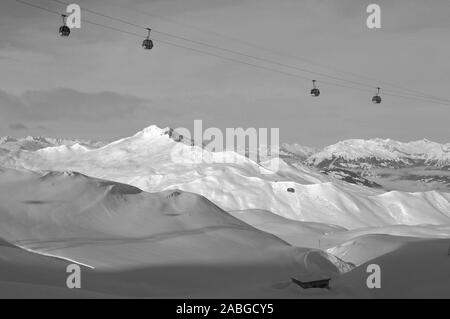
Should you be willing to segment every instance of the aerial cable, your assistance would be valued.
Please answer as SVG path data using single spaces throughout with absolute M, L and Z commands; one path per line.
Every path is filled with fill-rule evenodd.
M 355 81 L 348 80 L 341 78 L 310 70 L 293 66 L 275 61 L 269 59 L 257 57 L 252 55 L 214 45 L 209 44 L 204 42 L 195 40 L 182 36 L 176 35 L 166 32 L 153 29 L 153 32 L 163 35 L 175 38 L 192 43 L 208 47 L 214 49 L 224 51 L 238 55 L 268 63 L 275 64 L 283 67 L 295 69 L 300 71 L 309 73 L 341 81 L 350 83 L 356 85 L 372 88 L 374 86 L 365 85 Z M 142 29 L 146 29 L 146 27 L 120 18 L 110 16 L 93 10 L 82 7 L 83 10 L 90 13 L 122 23 L 138 28 Z M 66 5 L 70 3 L 58 0 L 48 0 Z
M 253 59 L 268 63 L 275 64 L 284 67 L 298 70 L 304 72 L 313 74 L 356 85 L 369 88 L 374 86 L 355 81 L 346 79 L 341 77 L 333 76 L 328 74 L 310 70 L 308 69 L 298 67 L 264 58 L 258 57 L 230 49 L 214 45 L 209 44 L 205 42 L 194 40 L 186 37 L 173 34 L 153 29 L 154 32 L 167 36 L 175 38 L 192 43 L 208 47 L 213 49 L 225 51 L 231 53 Z M 83 7 L 82 9 L 87 12 L 109 19 L 132 26 L 137 28 L 146 29 L 146 27 L 126 20 L 108 15 Z M 427 96 L 420 94 L 413 93 L 418 97 L 423 98 L 423 97 L 437 100 L 441 100 L 446 102 L 450 102 L 449 100 Z M 68 5 L 69 3 L 59 0 L 47 0 L 61 4 Z M 396 90 L 389 89 L 385 91 L 402 94 L 406 93 Z
M 164 44 L 193 51 L 199 53 L 234 62 L 264 70 L 274 72 L 301 79 L 310 81 L 310 78 L 293 73 L 264 66 L 244 61 L 213 53 L 195 48 L 189 47 L 161 39 L 154 39 L 159 42 Z M 90 21 L 91 20 L 82 19 L 83 22 L 104 28 L 141 38 L 143 36 L 139 34 L 114 27 Z M 425 101 L 436 104 L 446 105 L 450 106 L 450 104 L 445 103 L 424 98 L 415 98 L 411 96 L 407 95 L 396 94 L 390 93 L 385 93 L 385 95 L 410 99 L 417 100 L 419 99 Z M 347 88 L 360 91 L 369 92 L 371 91 L 363 88 L 326 81 L 321 81 L 322 83 L 327 84 L 333 86 Z M 55 14 L 60 15 L 60 13 L 47 8 L 32 4 L 28 2 L 21 0 L 14 0 L 14 1 Z
M 371 88 L 374 86 L 367 84 L 327 74 L 283 63 L 269 59 L 258 57 L 230 49 L 214 45 L 209 44 L 205 42 L 195 40 L 185 37 L 161 31 L 154 29 L 153 31 L 160 34 L 204 46 L 218 50 L 220 50 L 260 61 L 277 65 L 288 68 L 295 69 L 299 71 L 305 72 L 340 81 L 364 87 Z M 108 15 L 83 7 L 82 9 L 87 12 L 131 26 L 143 29 L 147 29 L 147 27 L 122 19 Z M 438 101 L 444 101 L 450 103 L 449 99 L 436 97 L 418 92 L 409 89 L 405 89 L 418 98 L 426 98 Z M 385 91 L 394 93 L 405 94 L 405 93 L 398 90 L 390 89 L 386 89 Z M 49 0 L 63 5 L 67 5 L 70 3 L 59 0 Z M 377 80 L 376 80 L 378 82 L 382 82 Z
M 450 99 L 443 98 L 435 96 L 405 87 L 395 83 L 377 79 L 369 76 L 352 72 L 333 66 L 317 62 L 307 58 L 272 49 L 237 38 L 194 25 L 182 22 L 176 20 L 162 15 L 134 9 L 115 4 L 108 4 L 111 6 L 115 6 L 144 15 L 155 18 L 198 31 L 235 42 L 243 44 L 261 51 L 261 50 L 277 55 L 304 62 L 309 64 L 318 66 L 322 68 L 327 69 L 350 75 L 354 77 L 377 83 L 384 84 L 388 86 L 400 89 L 402 91 L 396 90 L 391 90 L 394 92 L 398 92 L 401 94 L 409 93 L 407 94 L 415 94 L 422 97 L 438 100 L 445 101 L 450 103 Z M 56 0 L 49 0 L 61 3 L 63 1 Z

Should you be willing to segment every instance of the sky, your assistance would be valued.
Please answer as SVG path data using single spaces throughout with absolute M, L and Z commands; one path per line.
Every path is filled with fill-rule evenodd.
M 370 1 L 352 0 L 85 0 L 72 1 L 83 7 L 170 34 L 240 52 L 260 59 L 256 60 L 153 32 L 154 48 L 148 51 L 139 47 L 147 31 L 83 11 L 81 18 L 142 35 L 141 38 L 84 23 L 66 39 L 56 35 L 62 18 L 11 0 L 0 0 L 0 135 L 25 136 L 31 135 L 87 138 L 108 141 L 131 135 L 149 125 L 192 128 L 194 120 L 203 119 L 203 127 L 279 128 L 281 141 L 313 146 L 324 146 L 349 138 L 390 138 L 402 141 L 410 141 L 424 138 L 443 143 L 450 142 L 450 105 L 440 105 L 427 101 L 383 95 L 383 89 L 397 89 L 385 82 L 397 84 L 413 90 L 450 99 L 450 19 L 450 2 L 446 0 L 376 0 Z M 381 5 L 382 29 L 368 29 L 366 25 L 366 6 L 372 2 Z M 363 91 L 329 85 L 320 81 L 353 85 L 299 70 L 304 69 L 369 85 Z M 163 43 L 158 40 L 189 47 L 283 72 L 294 73 L 296 77 L 238 63 Z M 61 13 L 66 7 L 50 0 L 24 0 Z M 317 79 L 322 94 L 318 99 L 308 96 L 312 79 Z M 383 102 L 379 105 L 372 104 L 371 99 L 377 85 L 382 87 Z

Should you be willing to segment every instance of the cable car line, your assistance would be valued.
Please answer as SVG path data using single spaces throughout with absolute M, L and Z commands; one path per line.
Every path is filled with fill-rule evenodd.
M 309 81 L 310 79 L 306 77 L 291 73 L 255 64 L 242 61 L 205 51 L 190 47 L 187 47 L 183 45 L 177 44 L 160 39 L 157 40 L 160 42 L 172 46 L 185 49 L 230 61 L 254 67 L 261 69 L 278 73 L 298 78 Z M 141 38 L 142 36 L 139 34 L 124 30 L 114 27 L 98 23 L 83 19 L 82 21 L 89 24 L 109 29 L 115 31 L 130 35 Z M 415 98 L 411 96 L 388 93 L 385 93 L 385 95 L 402 98 L 416 100 L 420 100 L 436 104 L 445 105 L 450 106 L 450 104 L 435 101 L 423 98 Z M 355 90 L 367 92 L 371 92 L 369 90 L 351 86 L 325 81 L 321 82 L 327 84 L 334 86 L 352 89 Z M 13 0 L 18 2 L 55 14 L 60 15 L 60 13 L 49 9 L 26 2 L 22 0 Z
M 154 32 L 167 36 L 175 38 L 192 43 L 208 47 L 213 49 L 220 50 L 235 54 L 269 63 L 276 64 L 283 67 L 296 69 L 300 71 L 322 76 L 358 85 L 369 87 L 374 87 L 367 85 L 363 85 L 357 82 L 339 78 L 306 69 L 293 66 L 282 63 L 268 59 L 258 57 L 248 54 L 214 45 L 209 44 L 204 42 L 195 40 L 182 36 L 176 35 L 158 30 L 157 29 L 153 29 Z M 120 18 L 114 17 L 89 9 L 82 7 L 82 10 L 93 14 L 132 26 L 138 28 L 142 29 L 146 29 L 145 26 L 136 24 Z M 62 4 L 67 5 L 70 4 L 59 0 L 48 0 L 55 2 Z
M 373 88 L 373 85 L 364 84 L 359 82 L 353 81 L 319 72 L 313 71 L 303 68 L 282 63 L 268 59 L 257 57 L 252 55 L 229 49 L 225 48 L 199 41 L 190 39 L 186 37 L 173 34 L 153 29 L 154 32 L 171 37 L 173 37 L 181 40 L 215 49 L 220 50 L 258 60 L 263 62 L 270 63 L 289 68 L 295 69 L 301 71 L 349 83 L 360 86 L 369 88 Z M 146 27 L 120 18 L 114 17 L 83 7 L 82 9 L 93 14 L 138 28 L 142 29 L 146 29 Z M 421 98 L 427 98 L 439 101 L 444 101 L 450 103 L 450 100 L 428 96 L 426 95 L 413 93 L 416 97 Z M 47 0 L 61 4 L 68 5 L 69 3 L 59 0 Z M 406 93 L 401 91 L 390 89 L 385 90 L 394 93 L 404 94 Z
M 61 15 L 61 13 L 60 12 L 37 5 L 20 0 L 13 0 L 15 1 L 32 7 L 46 11 L 50 13 L 57 14 L 57 15 Z
M 194 25 L 178 21 L 174 19 L 158 14 L 150 13 L 142 10 L 138 10 L 114 4 L 107 4 L 110 6 L 114 6 L 127 9 L 126 10 L 135 12 L 139 14 L 155 18 L 198 31 L 231 41 L 243 44 L 254 49 L 266 51 L 272 54 L 293 59 L 315 65 L 325 69 L 328 69 L 350 75 L 354 77 L 367 80 L 373 82 L 384 84 L 391 87 L 395 87 L 406 92 L 402 92 L 397 90 L 395 92 L 414 94 L 432 99 L 450 102 L 450 99 L 442 98 L 405 87 L 393 82 L 389 82 L 353 72 L 347 71 L 337 67 L 319 63 L 310 59 L 290 54 L 285 52 L 272 49 L 237 38 Z M 48 0 L 61 3 L 63 1 L 55 0 Z M 372 83 L 367 85 L 373 86 Z
M 445 99 L 405 87 L 393 82 L 389 82 L 353 72 L 347 71 L 343 69 L 317 62 L 307 58 L 294 55 L 281 51 L 276 50 L 269 48 L 221 33 L 194 25 L 178 21 L 172 18 L 158 14 L 150 13 L 142 10 L 138 10 L 116 4 L 107 4 L 110 6 L 114 6 L 138 13 L 139 14 L 155 18 L 166 21 L 170 23 L 178 25 L 218 37 L 219 38 L 223 38 L 235 42 L 240 43 L 258 50 L 262 50 L 273 54 L 297 60 L 321 67 L 321 68 L 328 69 L 353 76 L 359 78 L 379 83 L 386 84 L 387 86 L 396 87 L 401 90 L 411 93 L 430 98 L 450 102 L 450 99 Z
M 253 67 L 264 70 L 286 75 L 292 77 L 294 77 L 309 81 L 311 80 L 309 77 L 303 76 L 293 73 L 252 63 L 221 55 L 175 43 L 162 39 L 155 39 L 160 43 L 184 49 L 211 56 L 225 60 Z M 135 33 L 107 25 L 102 24 L 88 20 L 82 19 L 83 22 L 89 24 L 97 26 L 137 37 L 142 38 L 142 34 Z M 420 100 L 432 103 L 450 106 L 450 104 L 429 99 L 407 95 L 396 94 L 392 93 L 384 93 L 385 95 L 390 96 L 403 98 L 416 100 Z M 358 87 L 325 81 L 320 82 L 332 86 L 352 89 L 365 92 L 371 92 L 371 90 Z M 14 0 L 14 1 L 61 16 L 59 12 L 21 0 Z
M 320 72 L 310 70 L 268 59 L 255 56 L 234 50 L 214 45 L 209 44 L 205 42 L 195 40 L 185 37 L 162 31 L 153 28 L 153 32 L 185 41 L 218 50 L 226 51 L 227 52 L 268 63 L 274 64 L 280 66 L 328 78 L 372 89 L 375 86 L 335 76 Z M 101 13 L 97 11 L 82 7 L 84 11 L 131 26 L 142 29 L 147 29 L 147 27 L 126 20 Z M 442 101 L 450 103 L 449 99 L 436 97 L 429 95 L 415 92 L 408 89 L 411 93 L 406 94 L 414 95 L 419 98 L 426 98 L 438 101 Z M 405 92 L 393 89 L 386 89 L 385 91 L 393 93 L 405 94 Z M 70 3 L 60 0 L 47 0 L 65 5 Z
M 230 61 L 253 67 L 294 77 L 309 81 L 310 81 L 310 78 L 296 74 L 268 67 L 247 62 L 224 56 L 213 53 L 195 48 L 189 47 L 171 42 L 162 39 L 158 39 L 157 38 L 158 42 L 172 46 L 189 50 L 199 53 Z M 82 19 L 82 22 L 93 25 L 130 35 L 139 38 L 143 38 L 140 34 L 124 30 L 114 27 L 90 21 L 91 20 Z M 371 91 L 367 89 L 363 89 L 359 88 L 332 82 L 323 81 L 321 82 L 330 85 L 339 87 L 348 88 L 361 91 L 369 92 Z M 48 12 L 60 15 L 60 13 L 49 9 L 32 4 L 22 0 L 13 0 L 39 9 L 44 10 Z

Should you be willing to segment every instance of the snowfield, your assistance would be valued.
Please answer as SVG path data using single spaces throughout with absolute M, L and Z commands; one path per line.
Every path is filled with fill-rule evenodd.
M 91 142 L 46 140 L 37 146 L 37 140 L 4 139 L 0 146 L 0 297 L 42 295 L 68 297 L 285 297 L 293 298 L 314 297 L 450 297 L 450 259 L 448 252 L 450 241 L 450 193 L 434 190 L 413 193 L 378 189 L 351 184 L 321 173 L 318 169 L 297 163 L 293 165 L 281 159 L 272 158 L 256 163 L 234 152 L 217 153 L 175 141 L 169 130 L 151 126 L 131 136 L 106 145 Z M 389 155 L 407 152 L 427 161 L 439 162 L 448 155 L 446 148 L 424 141 L 405 145 L 396 145 Z M 73 262 L 80 263 L 86 276 L 84 289 L 73 291 L 65 288 L 66 265 Z M 377 262 L 382 269 L 382 289 L 368 289 L 366 266 Z M 331 278 L 330 289 L 303 289 L 290 282 L 291 276 L 304 281 Z M 318 156 L 312 149 L 293 146 L 288 151 L 301 157 Z M 375 150 L 363 143 L 353 143 L 349 153 L 357 146 L 358 154 L 373 155 Z M 393 144 L 389 141 L 377 140 L 372 143 Z
M 85 280 L 88 296 L 95 293 L 122 296 L 234 296 L 237 292 L 241 297 L 260 296 L 287 297 L 292 294 L 290 290 L 276 288 L 277 284 L 288 282 L 291 274 L 303 278 L 328 277 L 340 274 L 339 268 L 328 259 L 326 252 L 312 252 L 305 248 L 298 248 L 271 234 L 259 230 L 232 216 L 199 195 L 178 191 L 168 191 L 160 193 L 146 193 L 132 186 L 92 178 L 76 173 L 50 173 L 43 175 L 34 173 L 3 170 L 0 186 L 0 233 L 3 239 L 0 243 L 0 268 L 6 269 L 0 273 L 0 285 L 10 285 L 19 290 L 23 283 L 51 285 L 51 290 L 63 288 L 65 284 L 65 270 L 62 266 L 72 261 L 89 266 L 83 270 L 89 278 Z M 2 291 L 0 295 L 26 295 L 26 291 Z M 33 281 L 41 272 L 50 277 L 49 282 L 42 279 Z M 28 267 L 27 274 L 22 277 L 21 270 Z M 59 272 L 60 281 L 55 280 Z
M 354 161 L 371 160 L 376 164 L 383 166 L 389 166 L 390 163 L 394 164 L 413 164 L 417 161 L 423 162 L 427 165 L 440 166 L 450 165 L 450 143 L 442 144 L 426 140 L 427 139 L 405 143 L 388 139 L 374 139 L 368 140 L 354 139 L 339 142 L 311 155 L 307 160 L 315 165 L 319 165 L 323 162 L 327 162 L 339 160 L 346 161 Z
M 378 190 L 359 187 L 327 177 L 312 168 L 298 166 L 294 168 L 280 159 L 278 171 L 261 172 L 261 166 L 271 167 L 267 162 L 258 164 L 234 152 L 215 153 L 176 142 L 168 136 L 167 130 L 151 126 L 131 137 L 116 141 L 103 147 L 90 150 L 74 145 L 43 148 L 36 151 L 22 151 L 14 156 L 6 156 L 5 161 L 9 167 L 37 171 L 75 171 L 89 176 L 106 179 L 132 185 L 149 192 L 178 189 L 203 195 L 220 207 L 228 211 L 233 210 L 258 209 L 270 211 L 276 214 L 293 220 L 335 224 L 349 229 L 400 224 L 411 225 L 448 223 L 450 216 L 450 194 L 431 191 L 424 193 L 383 192 Z M 195 162 L 202 155 L 206 162 Z M 294 189 L 295 193 L 287 192 L 288 188 Z M 177 156 L 181 151 L 182 157 Z

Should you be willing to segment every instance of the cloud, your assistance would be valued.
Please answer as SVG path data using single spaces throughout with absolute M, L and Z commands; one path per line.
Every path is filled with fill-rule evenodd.
M 154 105 L 151 100 L 141 98 L 129 95 L 125 95 L 112 92 L 86 93 L 71 89 L 65 88 L 52 89 L 54 90 L 27 91 L 19 96 L 14 95 L 0 90 L 0 116 L 5 119 L 10 120 L 24 119 L 30 121 L 50 121 L 69 120 L 80 121 L 94 121 L 135 117 L 168 114 L 174 111 L 169 111 L 165 108 Z
M 129 135 L 153 123 L 161 126 L 168 126 L 172 119 L 182 117 L 182 110 L 174 107 L 171 108 L 164 104 L 157 103 L 153 100 L 111 92 L 88 93 L 66 88 L 57 88 L 59 89 L 27 91 L 19 95 L 13 94 L 0 90 L 0 136 L 13 134 L 27 130 L 27 134 L 34 135 L 39 135 L 106 139 L 117 138 Z M 22 127 L 21 123 L 27 123 L 26 127 Z
M 11 130 L 16 130 L 14 131 L 21 130 L 28 130 L 28 128 L 25 124 L 21 123 L 13 123 L 15 124 L 11 124 L 7 127 Z

